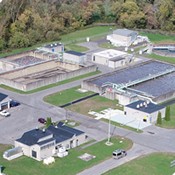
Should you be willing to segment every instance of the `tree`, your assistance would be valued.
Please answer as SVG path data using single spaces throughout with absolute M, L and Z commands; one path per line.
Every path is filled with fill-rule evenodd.
M 166 109 L 165 115 L 165 119 L 166 121 L 170 121 L 170 106 L 167 106 Z
M 161 113 L 159 110 L 157 120 L 157 124 L 161 125 L 162 124 L 162 120 Z
M 49 117 L 51 118 L 47 117 L 46 127 L 49 127 L 47 126 L 52 125 L 51 117 Z

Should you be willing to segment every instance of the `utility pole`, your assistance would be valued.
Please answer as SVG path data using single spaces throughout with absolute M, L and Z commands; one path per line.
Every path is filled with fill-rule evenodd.
M 108 143 L 110 143 L 110 127 L 111 115 L 111 110 L 110 108 L 109 121 L 108 134 Z

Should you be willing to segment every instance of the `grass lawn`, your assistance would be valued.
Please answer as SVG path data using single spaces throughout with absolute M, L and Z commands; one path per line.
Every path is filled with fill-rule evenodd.
M 153 53 L 147 56 L 148 58 L 157 59 L 159 60 L 168 62 L 173 63 L 175 64 L 175 57 L 165 57 L 157 55 Z
M 68 44 L 70 45 L 66 45 L 65 48 L 66 51 L 72 50 L 78 52 L 84 52 L 90 50 L 88 48 L 74 44 Z
M 151 154 L 147 156 L 141 157 L 131 161 L 109 171 L 103 174 L 104 175 L 116 175 L 114 174 L 121 175 L 172 175 L 175 171 L 175 166 L 170 168 L 170 162 L 174 160 L 175 160 L 175 154 L 155 153 L 157 154 Z
M 99 70 L 97 70 L 97 71 L 82 75 L 69 79 L 65 80 L 55 83 L 41 87 L 30 91 L 25 92 L 17 89 L 15 89 L 11 87 L 1 84 L 0 87 L 8 90 L 22 94 L 29 94 L 37 92 L 51 88 L 57 86 L 65 84 L 71 82 L 81 79 L 91 76 L 96 75 L 102 72 Z
M 70 33 L 65 35 L 62 35 L 60 40 L 58 41 L 54 41 L 49 43 L 58 42 L 62 42 L 62 43 L 75 40 L 82 38 L 90 37 L 93 36 L 101 34 L 108 32 L 110 32 L 110 28 L 116 29 L 116 27 L 108 26 L 94 26 L 96 27 L 92 27 L 87 29 L 79 30 L 75 32 Z M 5 57 L 3 56 L 11 55 L 22 52 L 28 51 L 37 48 L 35 47 L 40 47 L 44 44 L 50 44 L 48 43 L 41 43 L 34 45 L 35 46 L 25 48 L 17 49 L 13 49 L 12 52 L 9 52 L 0 54 L 0 57 Z
M 121 111 L 123 108 L 124 107 L 119 107 L 115 105 L 118 103 L 118 100 L 111 100 L 101 96 L 95 96 L 93 97 L 88 99 L 75 104 L 67 107 L 65 107 L 69 110 L 77 112 L 90 117 L 94 117 L 93 116 L 88 114 L 89 109 L 90 110 L 94 110 L 92 111 L 98 112 L 108 108 L 120 109 Z
M 162 124 L 161 125 L 157 124 L 155 125 L 157 126 L 168 129 L 175 129 L 175 104 L 171 104 L 173 105 L 170 105 L 170 116 L 171 120 L 170 121 L 162 120 Z
M 152 34 L 144 33 L 140 32 L 139 35 L 146 36 L 148 36 L 149 40 L 155 44 L 164 43 L 174 43 L 175 41 L 175 37 L 168 36 L 164 35 L 156 34 Z
M 44 101 L 49 103 L 53 105 L 60 106 L 68 103 L 83 97 L 85 97 L 89 95 L 93 94 L 95 93 L 90 91 L 83 93 L 76 91 L 77 90 L 80 88 L 81 88 L 81 86 L 78 86 L 68 89 L 52 94 L 45 97 L 44 96 Z
M 108 49 L 114 49 L 118 47 L 111 45 L 113 44 L 107 43 L 105 43 L 98 46 L 100 47 Z
M 125 138 L 117 137 L 113 137 L 110 142 L 115 143 L 111 146 L 104 145 L 107 140 L 105 140 L 100 142 L 81 150 L 79 150 L 73 149 L 69 150 L 69 155 L 63 158 L 56 158 L 56 162 L 50 165 L 43 165 L 42 161 L 40 162 L 33 159 L 25 156 L 9 161 L 5 159 L 3 159 L 2 155 L 5 150 L 9 149 L 8 145 L 4 145 L 0 144 L 0 149 L 1 151 L 0 156 L 0 160 L 1 164 L 5 167 L 3 171 L 3 173 L 7 174 L 8 175 L 32 175 L 30 174 L 37 175 L 48 175 L 55 174 L 70 175 L 74 175 L 83 170 L 103 161 L 104 161 L 112 157 L 112 152 L 118 148 L 124 149 L 127 150 L 131 148 L 133 144 L 132 141 Z M 82 160 L 78 158 L 77 157 L 83 154 L 88 153 L 93 155 L 97 157 L 87 162 Z M 123 143 L 119 143 L 120 140 L 123 140 Z

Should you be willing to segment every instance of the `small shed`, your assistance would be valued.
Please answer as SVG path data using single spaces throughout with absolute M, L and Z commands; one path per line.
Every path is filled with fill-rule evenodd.
M 67 51 L 63 53 L 63 58 L 68 60 L 80 63 L 83 63 L 87 61 L 87 58 L 85 53 L 78 52 L 70 50 L 71 51 Z
M 63 44 L 55 43 L 56 44 L 52 44 L 44 46 L 43 45 L 43 49 L 54 52 L 58 53 L 63 52 L 64 52 L 64 45 Z
M 124 107 L 124 114 L 135 119 L 136 119 L 146 122 L 151 123 L 156 121 L 158 116 L 158 112 L 161 112 L 161 115 L 163 119 L 165 116 L 165 107 L 150 102 L 142 101 L 144 100 L 140 100 L 135 102 L 134 102 L 125 106 Z

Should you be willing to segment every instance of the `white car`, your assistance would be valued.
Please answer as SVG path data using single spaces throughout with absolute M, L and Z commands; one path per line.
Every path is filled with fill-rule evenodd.
M 5 117 L 6 117 L 10 116 L 10 112 L 9 114 L 8 112 L 4 110 L 5 111 L 1 111 L 0 114 L 1 115 Z

